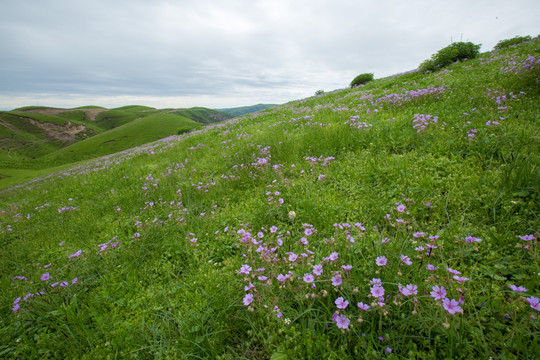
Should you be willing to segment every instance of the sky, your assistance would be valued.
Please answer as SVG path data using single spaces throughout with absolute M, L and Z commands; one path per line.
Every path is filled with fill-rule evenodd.
M 372 73 L 379 78 L 415 69 L 423 61 L 453 41 L 469 41 L 482 45 L 481 52 L 490 51 L 498 41 L 520 35 L 540 35 L 540 1 L 536 0 L 393 0 L 53 0 L 0 0 L 0 109 L 6 110 L 29 105 L 38 105 L 68 108 L 89 105 L 110 107 L 138 104 L 161 108 L 177 108 L 199 106 L 214 108 L 234 107 L 264 103 L 280 104 L 311 96 L 318 90 L 330 91 L 347 87 L 353 78 L 360 73 Z

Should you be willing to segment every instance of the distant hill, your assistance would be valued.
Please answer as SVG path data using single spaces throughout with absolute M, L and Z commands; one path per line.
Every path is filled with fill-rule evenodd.
M 278 105 L 276 104 L 258 104 L 256 105 L 248 106 L 232 108 L 215 109 L 215 110 L 230 114 L 235 116 L 239 116 L 244 115 L 250 113 L 256 112 L 267 109 Z
M 168 112 L 183 116 L 192 120 L 198 122 L 202 124 L 207 124 L 219 122 L 234 117 L 235 115 L 225 112 L 217 110 L 210 109 L 202 107 L 192 107 L 194 108 L 182 109 L 172 109 Z
M 105 155 L 193 129 L 203 125 L 225 120 L 235 116 L 220 111 L 199 107 L 187 109 L 159 109 L 138 105 L 130 105 L 109 109 L 97 106 L 85 106 L 72 109 L 66 109 L 38 106 L 27 106 L 8 111 L 0 112 L 0 168 L 41 168 Z

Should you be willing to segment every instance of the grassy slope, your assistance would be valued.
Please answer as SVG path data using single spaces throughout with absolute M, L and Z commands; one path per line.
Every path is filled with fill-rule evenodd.
M 364 87 L 325 94 L 206 129 L 177 140 L 156 143 L 69 170 L 0 195 L 2 200 L 0 254 L 0 355 L 15 358 L 219 358 L 223 359 L 306 358 L 483 358 L 534 359 L 540 351 L 538 311 L 531 309 L 524 297 L 540 296 L 537 239 L 526 242 L 517 237 L 538 231 L 538 199 L 540 154 L 538 69 L 517 74 L 501 71 L 511 60 L 520 63 L 529 54 L 540 57 L 538 41 L 455 65 L 433 75 L 409 74 L 374 81 Z M 445 286 L 451 299 L 463 299 L 462 312 L 452 315 L 428 295 L 433 285 Z M 380 277 L 388 296 L 384 308 L 371 303 L 369 279 Z M 412 126 L 417 114 L 439 116 L 420 133 Z M 301 279 L 319 263 L 325 268 L 316 280 L 316 290 Z M 417 303 L 398 291 L 398 283 L 418 285 Z M 331 317 L 336 311 L 351 320 L 349 331 L 340 331 Z M 366 230 L 348 229 L 355 242 L 333 224 L 361 222 Z M 11 311 L 15 298 L 44 289 L 46 294 L 21 300 L 18 312 Z M 254 299 L 248 308 L 242 304 L 248 283 L 255 284 Z M 445 268 L 457 269 L 469 280 L 460 285 Z M 340 295 L 351 302 L 345 310 L 338 310 L 334 302 Z M 438 246 L 429 254 L 414 250 L 425 243 Z M 280 285 L 275 276 L 292 271 L 292 279 Z M 510 283 L 528 288 L 523 296 L 508 289 Z M 250 275 L 238 275 L 242 263 L 254 268 Z M 254 239 L 241 242 L 240 228 L 252 233 Z M 344 283 L 335 288 L 329 279 L 340 273 Z M 376 257 L 385 255 L 389 263 L 384 267 L 375 266 Z M 358 312 L 357 301 L 374 306 L 367 312 Z M 413 266 L 404 265 L 400 255 L 410 256 Z M 434 273 L 425 269 L 427 263 L 440 267 Z M 429 86 L 441 89 L 431 94 L 422 94 Z M 67 286 L 49 287 L 54 282 L 68 281 Z M 337 261 L 326 259 L 333 252 L 340 253 Z M 351 127 L 351 121 L 373 125 Z M 271 285 L 256 278 L 268 275 Z M 39 280 L 43 273 L 50 274 L 51 280 Z M 353 265 L 348 273 L 340 265 Z M 291 251 L 300 256 L 292 263 Z M 276 245 L 278 233 L 284 245 Z M 11 279 L 23 275 L 28 281 Z
M 184 132 L 201 127 L 198 123 L 184 117 L 172 114 L 164 114 L 158 112 L 143 118 L 135 120 L 117 127 L 113 129 L 49 154 L 40 159 L 43 163 L 57 165 L 86 160 L 110 154 L 128 149 L 166 137 L 175 134 Z

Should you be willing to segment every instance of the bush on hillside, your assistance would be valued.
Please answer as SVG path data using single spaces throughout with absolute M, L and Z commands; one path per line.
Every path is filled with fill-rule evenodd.
M 373 81 L 374 77 L 374 74 L 372 73 L 364 73 L 355 77 L 352 81 L 350 85 L 352 87 L 362 85 L 368 82 Z
M 477 56 L 481 45 L 468 42 L 456 42 L 438 51 L 436 54 L 432 55 L 431 59 L 424 61 L 420 66 L 420 71 L 422 72 L 439 70 L 457 61 L 472 59 Z
M 513 38 L 499 41 L 495 46 L 494 49 L 499 50 L 514 45 L 516 45 L 523 42 L 531 40 L 531 36 L 527 35 L 529 36 L 517 36 Z

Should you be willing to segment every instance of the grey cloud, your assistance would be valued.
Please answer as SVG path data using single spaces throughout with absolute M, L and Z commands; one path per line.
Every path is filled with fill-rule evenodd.
M 346 86 L 358 72 L 374 72 L 377 78 L 412 69 L 440 48 L 461 39 L 485 44 L 482 50 L 490 50 L 496 41 L 516 35 L 537 35 L 540 6 L 536 1 L 407 1 L 284 0 L 162 1 L 126 0 L 114 1 L 96 0 L 90 1 L 28 0 L 3 3 L 3 19 L 0 25 L 0 85 L 1 107 L 8 106 L 10 95 L 28 99 L 43 93 L 60 98 L 83 96 L 96 99 L 109 96 L 124 100 L 141 96 L 204 99 L 210 103 L 191 105 L 212 106 L 211 102 L 233 97 L 236 102 L 230 106 L 242 105 L 256 93 L 267 99 L 273 93 L 277 100 L 284 96 L 309 95 L 319 88 L 329 90 Z

